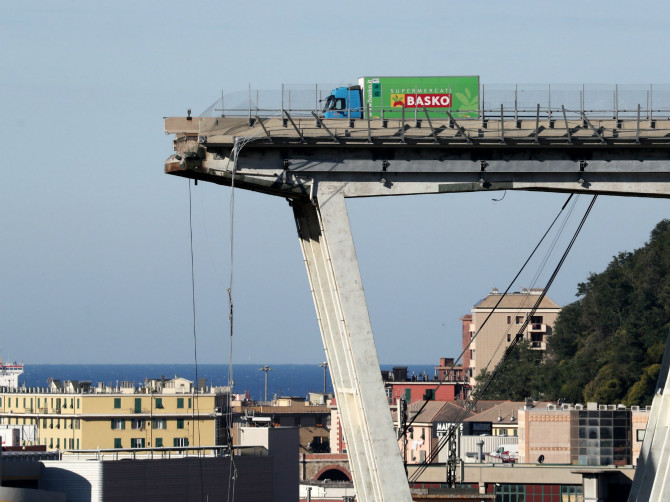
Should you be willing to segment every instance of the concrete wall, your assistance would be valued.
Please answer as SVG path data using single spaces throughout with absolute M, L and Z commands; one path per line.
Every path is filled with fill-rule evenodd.
M 65 494 L 61 493 L 30 489 L 18 488 L 0 487 L 0 500 L 3 502 L 66 502 L 66 498 Z
M 571 420 L 569 411 L 535 410 L 519 410 L 519 463 L 536 463 L 540 455 L 544 455 L 544 463 L 551 464 L 571 464 L 571 458 Z
M 86 460 L 88 461 L 44 461 L 39 485 L 41 489 L 66 493 L 68 502 L 102 502 L 103 498 L 102 483 L 103 476 L 102 471 L 102 461 Z
M 298 502 L 299 468 L 299 432 L 297 427 L 268 428 L 264 427 L 241 427 L 240 432 L 240 444 L 243 446 L 247 445 L 260 446 L 267 448 L 269 456 L 273 461 L 273 502 Z
M 236 502 L 273 502 L 277 500 L 275 493 L 276 487 L 273 483 L 274 459 L 266 456 L 235 457 L 235 472 L 231 465 L 229 457 L 184 458 L 172 459 L 104 461 L 100 460 L 54 461 L 45 462 L 40 488 L 66 493 L 68 502 L 125 502 L 129 500 L 141 500 L 147 502 L 181 502 L 189 500 L 226 500 L 233 486 L 232 473 L 236 473 L 234 484 Z M 297 480 L 294 488 L 297 494 Z

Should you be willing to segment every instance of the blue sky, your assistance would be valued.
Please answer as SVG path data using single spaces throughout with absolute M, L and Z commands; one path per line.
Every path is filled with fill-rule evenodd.
M 668 2 L 446 2 L 269 2 L 33 2 L 0 4 L 0 133 L 3 157 L 0 190 L 0 340 L 3 356 L 31 363 L 187 363 L 193 360 L 188 182 L 163 174 L 163 162 L 171 154 L 171 138 L 163 133 L 162 117 L 202 111 L 224 93 L 247 89 L 279 89 L 281 84 L 348 83 L 365 74 L 398 75 L 479 75 L 483 84 L 545 83 L 670 84 L 667 54 Z M 349 211 L 380 358 L 383 363 L 430 363 L 459 352 L 460 317 L 495 286 L 502 289 L 513 276 L 563 202 L 565 195 L 510 193 L 499 203 L 489 193 L 351 201 Z M 290 208 L 280 199 L 237 191 L 235 217 L 235 326 L 233 361 L 241 363 L 319 363 L 324 356 Z M 198 351 L 201 362 L 228 361 L 227 289 L 229 273 L 229 189 L 201 184 L 193 188 L 193 209 Z M 642 246 L 655 224 L 669 214 L 669 200 L 601 197 L 550 295 L 561 305 L 574 301 L 577 283 L 602 270 L 614 254 Z M 571 225 L 589 201 L 580 198 Z M 532 271 L 515 289 L 530 285 Z

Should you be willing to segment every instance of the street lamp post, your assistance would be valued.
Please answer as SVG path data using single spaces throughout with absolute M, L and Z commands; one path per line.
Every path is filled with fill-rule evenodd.
M 264 380 L 265 385 L 264 388 L 265 392 L 264 397 L 264 401 L 268 402 L 267 401 L 268 381 L 268 372 L 272 370 L 272 368 L 267 365 L 266 365 L 261 368 L 258 370 L 266 372 L 265 373 Z
M 328 363 L 326 362 L 322 362 L 319 366 L 323 368 L 324 375 L 323 376 L 323 393 L 325 394 L 327 391 L 327 373 Z

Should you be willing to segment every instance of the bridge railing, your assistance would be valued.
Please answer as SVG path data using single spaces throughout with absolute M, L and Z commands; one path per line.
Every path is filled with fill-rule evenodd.
M 539 117 L 543 119 L 561 119 L 564 111 L 567 119 L 577 119 L 586 113 L 590 118 L 615 119 L 633 119 L 639 116 L 641 120 L 670 119 L 670 84 L 640 85 L 568 84 L 480 84 L 479 109 L 462 111 L 453 114 L 454 118 L 469 116 L 488 119 L 518 120 Z M 318 115 L 321 111 L 326 98 L 338 84 L 324 84 L 304 85 L 290 84 L 274 90 L 249 89 L 221 95 L 201 116 L 263 117 L 282 116 L 286 112 L 295 117 Z M 406 109 L 406 120 L 420 120 L 425 117 L 421 109 Z M 377 116 L 383 116 L 394 108 L 370 110 Z M 346 118 L 355 110 L 344 110 Z

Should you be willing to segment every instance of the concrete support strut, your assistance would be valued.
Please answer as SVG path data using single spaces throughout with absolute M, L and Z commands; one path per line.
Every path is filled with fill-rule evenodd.
M 363 502 L 411 502 L 411 497 L 381 378 L 380 369 L 345 204 L 339 185 L 320 184 L 315 204 L 306 199 L 293 200 L 293 209 L 335 393 L 358 501 Z

